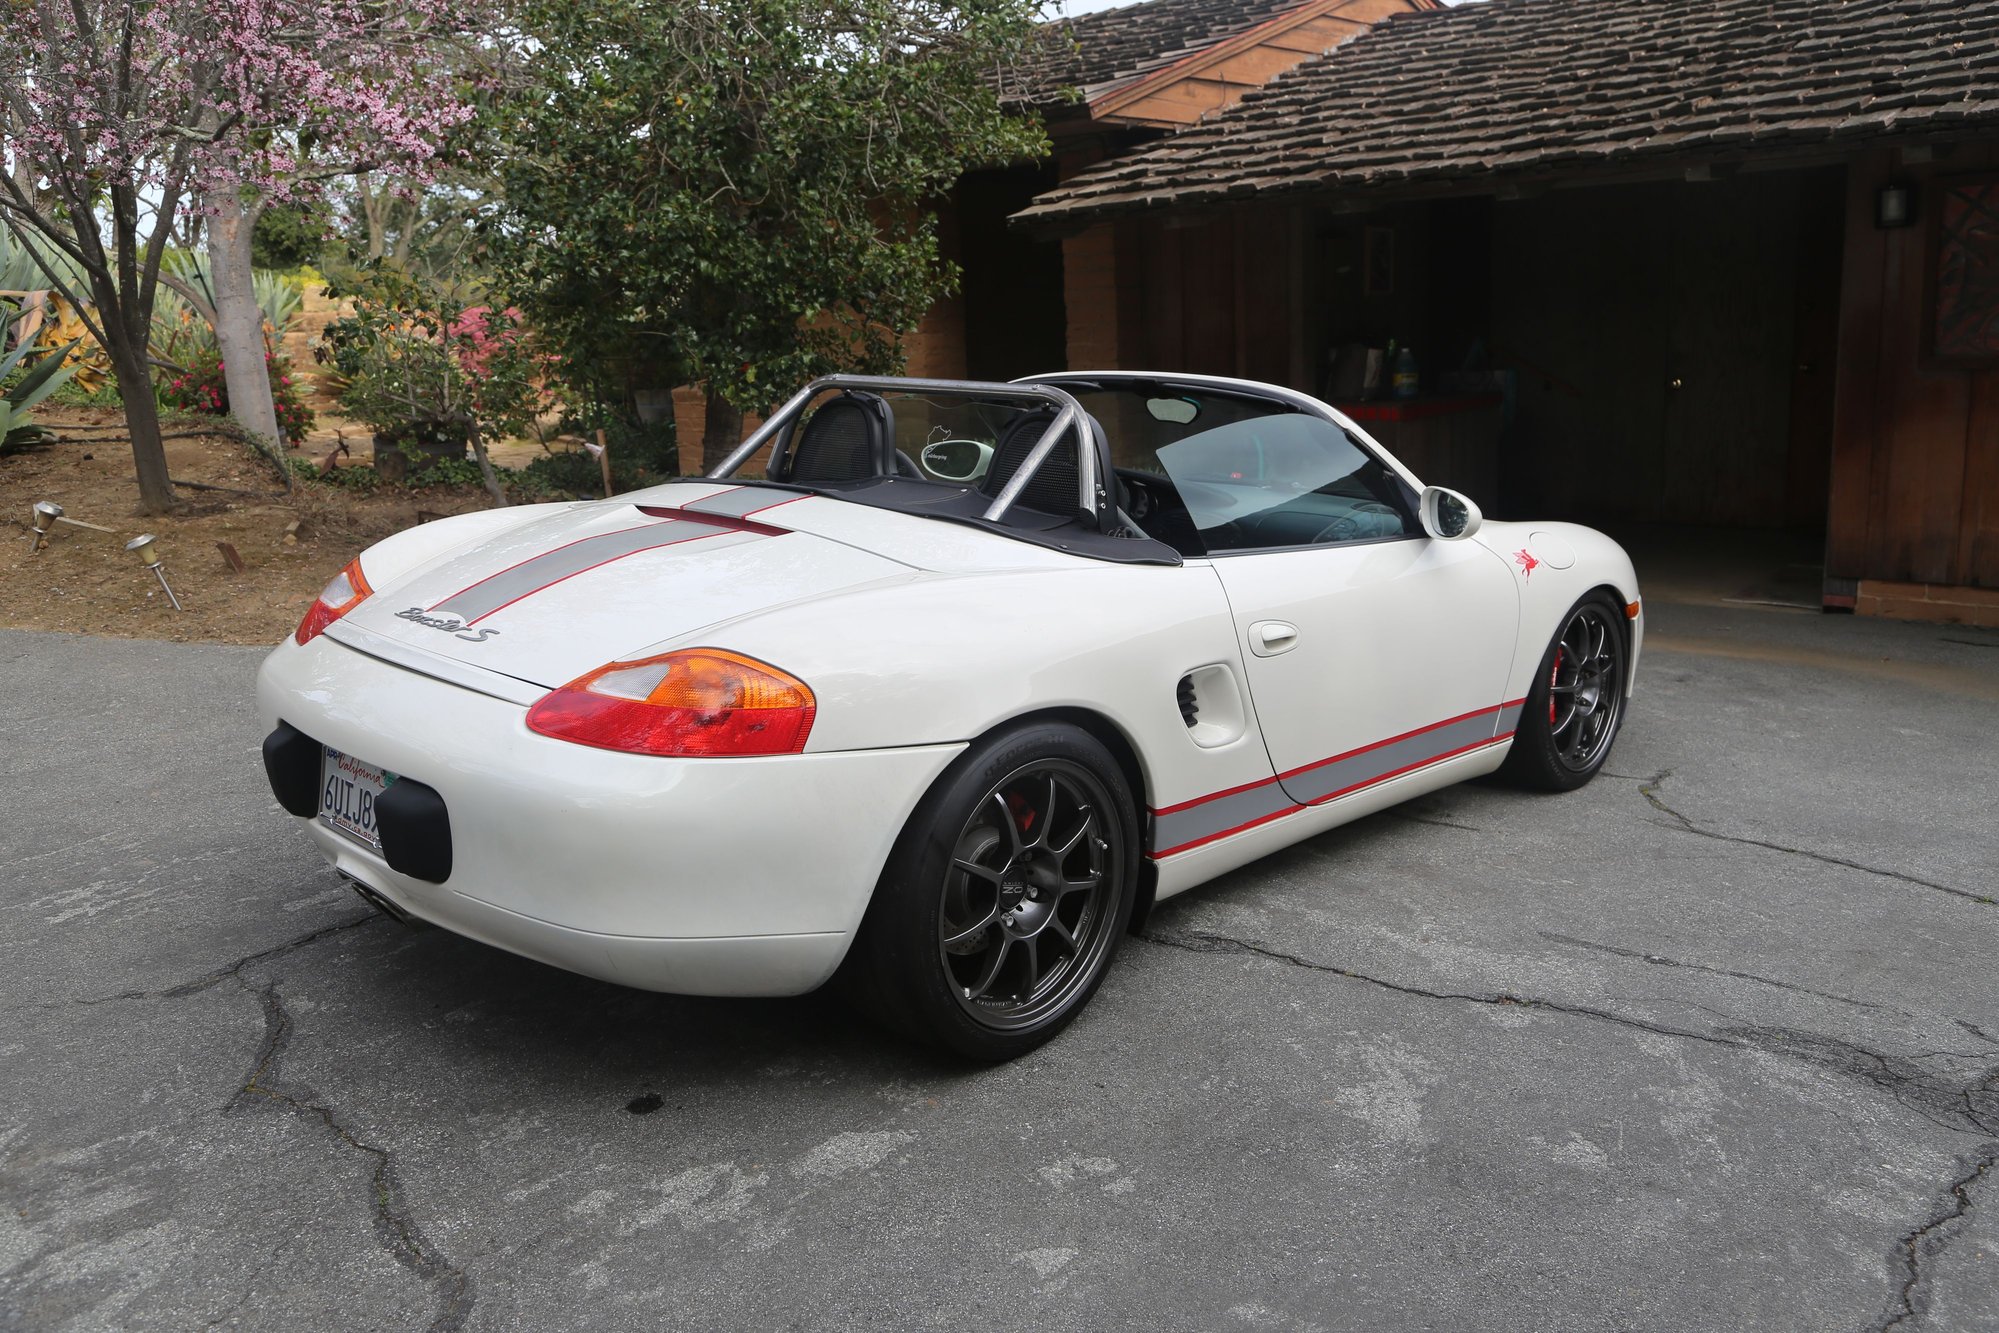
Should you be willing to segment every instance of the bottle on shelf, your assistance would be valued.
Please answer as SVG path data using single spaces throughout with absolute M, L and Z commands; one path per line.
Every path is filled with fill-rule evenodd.
M 1419 376 L 1417 363 L 1412 350 L 1405 346 L 1393 354 L 1392 369 L 1392 391 L 1395 398 L 1415 398 L 1419 391 Z

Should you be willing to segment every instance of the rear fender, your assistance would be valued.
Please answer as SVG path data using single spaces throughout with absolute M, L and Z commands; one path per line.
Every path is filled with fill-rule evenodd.
M 865 587 L 713 626 L 648 651 L 703 644 L 723 647 L 772 663 L 806 681 L 818 703 L 807 752 L 966 742 L 1023 716 L 1072 710 L 1095 717 L 1127 741 L 1139 768 L 1139 788 L 1154 809 L 1272 775 L 1252 708 L 1232 616 L 1212 566 L 1126 566 L 1081 562 L 1069 569 L 921 576 L 892 585 Z M 1183 674 L 1217 664 L 1232 672 L 1246 706 L 1240 734 L 1212 746 L 1197 745 L 1179 710 L 1176 689 Z

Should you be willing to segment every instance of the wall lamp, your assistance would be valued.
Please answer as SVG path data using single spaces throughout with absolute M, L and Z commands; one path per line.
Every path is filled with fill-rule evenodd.
M 1881 186 L 1876 193 L 1875 225 L 1880 229 L 1896 229 L 1911 226 L 1916 221 L 1917 202 L 1916 187 L 1907 181 L 1895 181 Z

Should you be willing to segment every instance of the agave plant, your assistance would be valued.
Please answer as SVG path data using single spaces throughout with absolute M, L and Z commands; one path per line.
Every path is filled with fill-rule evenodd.
M 13 294 L 46 290 L 71 301 L 88 292 L 88 281 L 80 264 L 66 253 L 23 235 L 0 222 L 0 293 Z
M 33 424 L 29 412 L 76 372 L 64 363 L 75 343 L 50 350 L 22 371 L 38 340 L 24 338 L 19 347 L 0 353 L 0 454 L 49 439 L 49 431 Z M 0 302 L 0 349 L 4 349 L 19 308 L 10 303 Z
M 155 348 L 170 360 L 184 363 L 215 342 L 212 321 L 214 289 L 208 257 L 202 252 L 177 250 L 168 253 L 163 268 L 173 283 L 163 287 L 156 301 L 153 338 Z M 266 269 L 253 273 L 254 292 L 273 341 L 280 340 L 303 306 L 303 294 L 280 274 Z M 199 299 L 190 301 L 189 292 Z
M 12 342 L 18 342 L 20 356 L 36 345 L 66 345 L 64 361 L 80 389 L 93 394 L 111 379 L 112 369 L 108 355 L 90 334 L 78 308 L 89 288 L 83 270 L 73 258 L 0 225 L 0 301 L 14 301 L 12 337 L 0 336 L 0 353 Z M 18 359 L 9 364 L 9 370 L 18 368 Z

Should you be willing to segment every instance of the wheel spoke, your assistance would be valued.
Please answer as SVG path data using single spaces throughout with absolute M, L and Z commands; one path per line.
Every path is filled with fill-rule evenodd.
M 1096 888 L 1103 880 L 1101 872 L 1093 871 L 1082 879 L 1065 879 L 1057 899 L 1064 898 L 1073 893 Z
M 1020 999 L 1030 998 L 1042 979 L 1038 955 L 1037 939 L 1033 936 L 1019 940 L 1025 959 L 1026 979 L 1019 992 Z
M 1060 940 L 1070 954 L 1074 955 L 1077 951 L 1075 938 L 1069 927 L 1057 916 L 1051 915 L 1044 932 L 1053 932 Z
M 1074 834 L 1059 846 L 1050 848 L 1060 865 L 1095 827 L 1095 816 L 1088 805 L 1078 806 L 1082 818 Z
M 992 798 L 998 809 L 1001 822 L 1009 837 L 1015 857 L 1026 851 L 1028 846 L 1023 839 L 1016 819 L 1002 792 L 994 791 Z
M 975 985 L 965 988 L 965 999 L 976 1000 L 985 996 L 1000 972 L 1013 941 L 1002 933 L 999 943 L 993 950 Z
M 994 907 L 975 924 L 945 937 L 942 944 L 947 949 L 966 943 L 983 933 L 999 917 L 999 908 L 996 901 Z
M 962 858 L 957 858 L 952 862 L 955 868 L 985 880 L 997 886 L 1003 883 L 1004 876 L 1002 871 L 990 868 Z
M 1040 825 L 1033 839 L 1026 845 L 1036 848 L 1046 848 L 1053 827 L 1057 797 L 1057 784 L 1055 776 L 1051 773 L 1047 779 L 1047 788 L 1043 806 L 1038 815 Z

